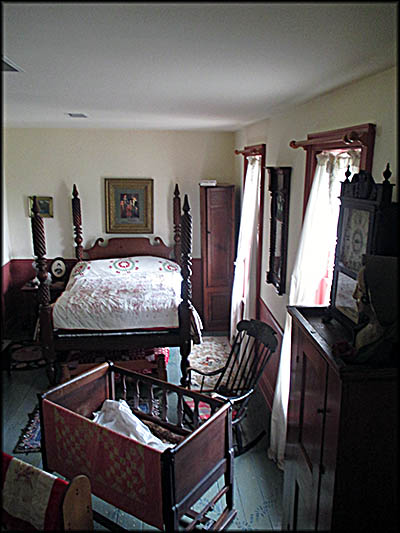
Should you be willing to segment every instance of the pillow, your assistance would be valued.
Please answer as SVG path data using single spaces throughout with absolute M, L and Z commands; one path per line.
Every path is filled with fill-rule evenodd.
M 83 278 L 81 277 L 92 278 L 110 276 L 131 275 L 137 273 L 180 272 L 180 266 L 175 262 L 171 260 L 163 258 L 151 256 L 134 256 L 125 258 L 114 258 L 101 260 L 81 261 L 75 265 L 71 273 L 71 278 Z

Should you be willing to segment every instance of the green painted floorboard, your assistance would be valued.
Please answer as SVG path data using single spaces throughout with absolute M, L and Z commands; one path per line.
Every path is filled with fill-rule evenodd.
M 229 528 L 230 531 L 252 531 L 281 530 L 283 474 L 267 456 L 268 437 L 264 437 L 254 448 L 242 456 L 235 458 L 235 490 L 234 494 L 237 516 Z M 2 371 L 2 449 L 11 455 L 21 432 L 28 420 L 28 413 L 32 412 L 37 402 L 37 394 L 49 388 L 45 369 L 13 371 L 9 377 L 6 371 Z M 93 496 L 93 508 L 127 529 L 133 531 L 149 531 L 155 529 L 111 505 Z M 269 431 L 269 413 L 257 392 L 252 399 L 244 426 L 246 437 L 251 438 L 264 428 Z M 170 349 L 170 361 L 168 365 L 168 380 L 179 385 L 180 377 L 179 362 L 180 358 L 178 348 Z M 39 467 L 42 466 L 41 453 L 17 454 L 20 459 Z M 95 523 L 95 530 L 106 530 L 101 524 Z M 209 492 L 216 491 L 221 484 L 222 479 Z

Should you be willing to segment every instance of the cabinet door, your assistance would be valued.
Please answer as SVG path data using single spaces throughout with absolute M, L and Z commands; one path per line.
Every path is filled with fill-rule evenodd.
M 229 328 L 230 302 L 233 276 L 234 246 L 234 186 L 227 187 L 201 187 L 201 217 L 203 278 L 204 318 L 206 328 Z
M 283 529 L 298 530 L 311 530 L 317 528 L 319 496 L 320 470 L 326 398 L 327 363 L 308 338 L 303 336 L 294 323 L 293 331 L 292 350 L 291 385 L 288 412 L 288 431 L 285 464 L 285 470 L 287 463 L 288 470 L 285 474 Z
M 223 188 L 207 188 L 206 236 L 206 248 L 207 252 L 206 271 L 206 286 L 209 288 L 226 287 L 232 279 L 233 267 L 233 243 L 231 238 L 233 223 L 232 200 L 233 187 Z
M 338 438 L 340 431 L 340 417 L 341 407 L 342 385 L 339 375 L 330 367 L 328 371 L 326 408 L 324 438 L 323 455 L 321 459 L 321 475 L 319 503 L 318 524 L 318 530 L 327 531 L 331 529 L 332 521 L 332 513 L 335 489 L 335 480 Z

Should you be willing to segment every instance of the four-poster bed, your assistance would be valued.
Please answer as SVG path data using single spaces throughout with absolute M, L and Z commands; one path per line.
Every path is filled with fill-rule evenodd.
M 187 195 L 185 195 L 182 213 L 179 189 L 176 184 L 173 201 L 174 247 L 167 247 L 159 236 L 154 238 L 154 245 L 149 238 L 138 237 L 110 238 L 105 245 L 103 238 L 98 238 L 92 247 L 83 250 L 81 203 L 76 185 L 73 188 L 72 208 L 75 242 L 75 252 L 77 263 L 72 270 L 65 291 L 53 305 L 50 301 L 49 278 L 46 256 L 46 243 L 44 225 L 35 198 L 31 218 L 34 253 L 36 257 L 37 276 L 40 282 L 38 295 L 39 305 L 40 343 L 48 365 L 48 376 L 51 383 L 57 382 L 57 369 L 70 351 L 102 350 L 107 360 L 107 351 L 124 350 L 139 348 L 180 347 L 181 358 L 182 385 L 186 385 L 188 360 L 192 343 L 199 343 L 201 323 L 191 301 L 192 294 L 191 275 L 192 219 Z M 128 322 L 122 328 L 115 328 L 115 314 L 128 305 L 136 307 L 135 291 L 127 282 L 128 278 L 132 281 L 135 275 L 106 278 L 108 266 L 111 274 L 121 274 L 119 266 L 128 266 L 131 273 L 139 269 L 141 276 L 149 263 L 154 272 L 157 261 L 162 262 L 159 266 L 163 273 L 153 273 L 153 281 L 147 282 L 151 290 L 161 293 L 160 282 L 164 287 L 170 283 L 166 271 L 172 270 L 175 275 L 180 272 L 180 286 L 177 294 L 169 294 L 169 300 L 160 304 L 169 308 L 170 316 L 174 314 L 171 302 L 175 302 L 175 316 L 168 321 L 157 324 L 158 311 L 156 307 L 152 308 L 153 322 Z M 88 317 L 94 319 L 100 306 L 108 303 L 107 289 L 114 288 L 113 296 L 124 297 L 126 301 L 121 303 L 118 309 L 107 309 L 114 320 L 109 326 L 77 323 L 72 320 L 71 306 L 68 302 L 73 289 L 80 291 L 79 287 L 86 287 L 86 292 L 82 288 L 81 297 L 75 291 L 75 314 L 81 316 L 85 300 L 89 300 L 96 291 L 99 297 L 95 307 L 87 309 Z M 96 276 L 101 290 L 89 290 Z M 144 287 L 143 283 L 136 290 L 138 296 Z M 148 304 L 150 297 L 146 295 L 144 304 Z M 87 279 L 81 280 L 84 272 Z M 173 284 L 176 291 L 176 276 Z M 114 283 L 121 283 L 117 289 Z M 161 277 L 156 285 L 154 280 Z M 118 263 L 114 261 L 125 258 Z

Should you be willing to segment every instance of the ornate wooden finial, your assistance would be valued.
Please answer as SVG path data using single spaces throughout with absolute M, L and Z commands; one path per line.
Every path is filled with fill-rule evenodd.
M 189 213 L 190 211 L 190 207 L 188 199 L 188 195 L 186 194 L 185 193 L 184 201 L 183 210 L 185 213 Z
M 173 212 L 174 234 L 174 243 L 175 241 L 174 250 L 175 260 L 181 265 L 181 204 L 180 193 L 179 188 L 177 183 L 174 191 L 173 208 Z
M 341 181 L 341 195 L 343 196 L 347 196 L 349 193 L 350 188 L 351 190 L 351 183 L 349 179 L 350 175 L 351 175 L 350 166 L 349 164 L 345 173 L 345 179 L 342 183 Z
M 391 177 L 392 173 L 390 169 L 390 165 L 389 162 L 388 162 L 385 169 L 383 173 L 383 178 L 384 176 L 385 181 L 389 181 L 390 177 Z
M 390 167 L 389 162 L 388 162 L 385 169 L 383 173 L 384 180 L 382 184 L 382 202 L 385 206 L 386 205 L 390 204 L 392 198 L 393 184 L 390 183 L 390 178 L 392 174 Z
M 75 238 L 76 247 L 75 248 L 75 254 L 78 261 L 81 261 L 83 257 L 83 248 L 82 244 L 83 240 L 82 235 L 82 230 L 81 226 L 82 222 L 81 213 L 81 204 L 76 185 L 74 183 L 73 187 L 72 209 Z

